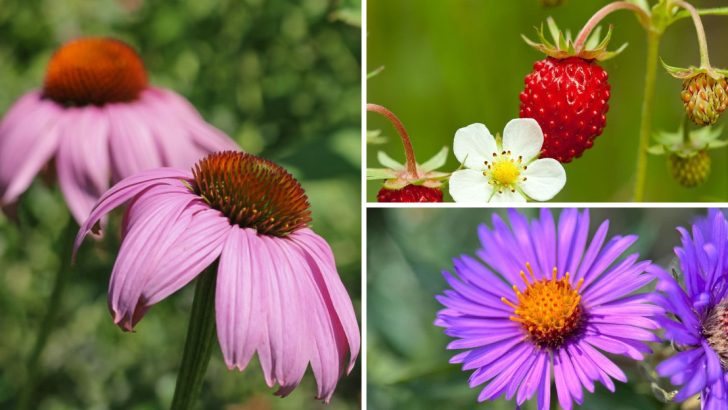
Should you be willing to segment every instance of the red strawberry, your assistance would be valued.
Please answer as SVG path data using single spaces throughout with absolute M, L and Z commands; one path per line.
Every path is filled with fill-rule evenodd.
M 408 185 L 400 189 L 392 189 L 382 188 L 379 192 L 377 198 L 378 202 L 443 202 L 443 193 L 441 189 L 437 188 L 433 188 L 417 185 Z
M 560 59 L 549 57 L 535 63 L 533 71 L 525 77 L 525 89 L 520 95 L 520 118 L 534 118 L 540 125 L 544 133 L 544 143 L 540 157 L 550 157 L 566 164 L 576 157 L 580 157 L 584 150 L 592 147 L 594 139 L 602 133 L 606 123 L 606 114 L 609 108 L 610 87 L 606 71 L 593 61 L 575 57 Z
M 600 29 L 581 32 L 576 40 L 572 41 L 569 34 L 564 35 L 558 28 L 553 20 L 549 17 L 547 24 L 554 41 L 546 40 L 543 29 L 537 30 L 540 42 L 535 42 L 523 37 L 526 42 L 539 51 L 544 53 L 549 57 L 535 63 L 532 72 L 525 77 L 525 89 L 520 95 L 520 118 L 534 118 L 542 128 L 544 135 L 544 142 L 540 156 L 553 158 L 563 163 L 568 163 L 574 158 L 580 157 L 585 150 L 591 148 L 596 137 L 601 135 L 606 123 L 606 114 L 609 108 L 610 88 L 606 71 L 596 63 L 611 58 L 623 50 L 625 46 L 615 51 L 606 51 L 611 35 L 611 26 L 604 38 L 600 40 Z

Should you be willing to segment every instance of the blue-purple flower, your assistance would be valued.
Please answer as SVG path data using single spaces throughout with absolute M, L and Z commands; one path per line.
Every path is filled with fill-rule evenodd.
M 680 285 L 674 277 L 665 271 L 660 271 L 657 290 L 661 292 L 655 299 L 666 311 L 667 315 L 657 319 L 665 330 L 664 338 L 671 342 L 679 352 L 656 367 L 659 376 L 669 377 L 672 384 L 682 386 L 675 397 L 675 401 L 682 401 L 700 393 L 702 409 L 714 410 L 727 408 L 728 358 L 728 223 L 724 214 L 717 210 L 710 210 L 707 218 L 703 218 L 694 224 L 691 232 L 683 228 L 678 228 L 683 246 L 674 248 L 683 278 L 684 286 Z
M 613 379 L 625 382 L 627 377 L 604 352 L 640 360 L 651 350 L 644 342 L 658 340 L 651 330 L 659 326 L 651 317 L 662 312 L 661 308 L 650 303 L 649 295 L 637 292 L 654 279 L 650 261 L 640 261 L 637 254 L 621 257 L 638 238 L 633 235 L 612 237 L 605 245 L 609 222 L 603 222 L 589 243 L 589 212 L 571 209 L 563 211 L 557 225 L 550 211 L 542 208 L 540 217 L 531 221 L 514 210 L 509 211 L 510 226 L 495 213 L 492 228 L 483 225 L 478 229 L 482 247 L 477 253 L 482 262 L 465 255 L 454 259 L 454 273 L 442 272 L 450 287 L 436 298 L 446 307 L 438 313 L 435 324 L 445 328 L 445 333 L 456 339 L 448 345 L 448 349 L 465 349 L 451 358 L 451 363 L 461 363 L 464 370 L 474 370 L 468 382 L 472 388 L 485 384 L 478 401 L 491 400 L 503 395 L 509 400 L 514 398 L 519 406 L 536 394 L 539 408 L 549 410 L 552 374 L 560 405 L 565 409 L 572 409 L 572 402 L 583 403 L 585 389 L 593 393 L 596 381 L 614 391 Z

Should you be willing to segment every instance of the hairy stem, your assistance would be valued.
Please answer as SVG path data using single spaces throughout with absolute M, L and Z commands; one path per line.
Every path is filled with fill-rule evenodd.
M 56 248 L 59 253 L 60 264 L 55 274 L 54 285 L 47 303 L 46 310 L 31 351 L 27 364 L 27 380 L 20 393 L 17 409 L 24 410 L 34 408 L 34 404 L 40 371 L 39 366 L 40 358 L 45 349 L 49 338 L 57 322 L 57 316 L 61 309 L 62 297 L 71 269 L 71 255 L 73 243 L 78 228 L 73 218 L 69 217 L 68 221 L 62 231 L 56 243 Z
M 647 150 L 649 143 L 651 132 L 652 120 L 655 92 L 656 75 L 658 66 L 659 48 L 661 33 L 653 30 L 649 30 L 647 40 L 647 50 L 646 67 L 644 87 L 638 148 L 637 157 L 636 180 L 633 198 L 634 202 L 643 202 L 644 196 L 647 170 L 648 154 Z
M 395 114 L 383 106 L 375 104 L 367 104 L 367 110 L 370 111 L 375 112 L 389 119 L 401 137 L 402 143 L 404 147 L 406 158 L 406 166 L 408 174 L 412 177 L 418 177 L 415 154 L 409 137 L 404 126 Z
M 691 4 L 681 0 L 674 0 L 674 4 L 684 8 L 692 17 L 697 34 L 699 46 L 701 62 L 701 68 L 710 68 L 710 65 L 707 41 L 703 24 L 698 12 Z
M 213 264 L 198 276 L 194 296 L 183 354 L 172 403 L 171 410 L 188 410 L 193 408 L 199 395 L 215 341 L 215 289 L 217 264 Z
M 577 52 L 581 52 L 593 29 L 598 25 L 600 21 L 613 12 L 619 10 L 629 10 L 634 12 L 642 25 L 648 30 L 650 26 L 651 16 L 647 11 L 635 4 L 624 1 L 616 1 L 605 6 L 594 14 L 587 22 L 577 36 L 574 43 L 574 47 Z

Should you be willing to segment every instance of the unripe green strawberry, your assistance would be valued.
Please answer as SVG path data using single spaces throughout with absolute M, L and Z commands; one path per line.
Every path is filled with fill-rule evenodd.
M 673 178 L 685 187 L 695 187 L 704 183 L 710 174 L 711 158 L 706 150 L 701 150 L 694 155 L 685 157 L 672 153 L 668 158 L 668 165 Z
M 711 125 L 716 123 L 720 115 L 728 106 L 728 84 L 725 78 L 721 76 L 717 80 L 706 73 L 700 73 L 692 77 L 683 80 L 683 89 L 681 95 L 688 117 L 696 124 L 702 126 Z

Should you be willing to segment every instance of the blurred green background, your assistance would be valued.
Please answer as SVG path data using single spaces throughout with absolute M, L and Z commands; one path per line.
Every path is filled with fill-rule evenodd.
M 515 403 L 502 400 L 477 404 L 477 396 L 482 388 L 470 389 L 467 382 L 471 372 L 462 372 L 459 365 L 452 365 L 447 362 L 458 351 L 446 351 L 446 344 L 452 339 L 444 335 L 443 329 L 433 325 L 437 311 L 443 307 L 433 298 L 448 286 L 440 273 L 444 270 L 452 270 L 452 258 L 465 254 L 475 256 L 475 250 L 480 247 L 477 235 L 477 225 L 490 222 L 493 211 L 505 216 L 505 210 L 459 209 L 368 209 L 367 302 L 367 392 L 368 408 L 377 410 L 442 409 L 513 409 Z M 616 235 L 637 234 L 640 240 L 627 253 L 639 252 L 642 259 L 650 259 L 666 268 L 674 263 L 672 249 L 680 244 L 676 226 L 686 226 L 705 213 L 703 209 L 596 209 L 590 211 L 591 219 L 590 236 L 604 219 L 610 219 L 609 237 Z M 680 409 L 677 404 L 664 405 L 655 399 L 643 370 L 633 361 L 612 356 L 629 377 L 629 384 L 616 382 L 616 393 L 612 394 L 599 383 L 594 395 L 585 392 L 584 409 L 607 410 Z M 668 346 L 655 346 L 656 355 L 650 361 L 673 351 Z M 693 400 L 684 405 L 683 409 L 700 409 L 699 403 Z M 530 218 L 538 215 L 538 209 L 521 209 Z M 552 408 L 557 408 L 555 387 L 552 391 Z M 536 408 L 535 399 L 523 406 L 529 410 Z M 670 388 L 668 381 L 660 380 L 662 388 Z M 561 211 L 553 209 L 555 217 Z
M 419 162 L 424 162 L 444 146 L 452 147 L 453 135 L 458 128 L 477 122 L 485 123 L 492 133 L 501 132 L 506 123 L 519 115 L 519 94 L 524 88 L 523 78 L 531 71 L 534 62 L 545 57 L 522 42 L 521 33 L 534 38 L 534 29 L 552 15 L 562 29 L 578 32 L 590 16 L 609 0 L 567 0 L 564 6 L 554 9 L 543 9 L 536 0 L 441 0 L 401 1 L 371 0 L 367 2 L 367 68 L 370 72 L 384 65 L 381 73 L 367 81 L 367 102 L 388 106 L 403 121 L 412 139 Z M 609 74 L 612 93 L 605 131 L 582 157 L 566 165 L 567 185 L 553 201 L 630 201 L 632 196 L 645 65 L 646 44 L 644 31 L 631 12 L 621 11 L 608 16 L 604 23 L 615 25 L 612 49 L 628 41 L 629 47 L 620 55 L 602 64 Z M 707 184 L 695 189 L 683 188 L 668 174 L 666 157 L 650 156 L 645 201 L 728 201 L 728 149 L 711 150 L 713 169 Z M 677 66 L 698 65 L 699 59 L 695 31 L 689 19 L 683 19 L 669 28 L 663 38 L 660 55 L 669 64 Z M 677 130 L 683 119 L 683 107 L 679 95 L 681 84 L 659 67 L 653 129 Z M 728 17 L 707 16 L 703 19 L 707 32 L 711 61 L 715 67 L 728 68 L 728 54 L 724 45 L 728 39 Z M 368 146 L 367 167 L 381 167 L 376 160 L 376 151 L 383 150 L 402 162 L 404 155 L 398 136 L 387 120 L 369 112 L 367 129 L 381 129 L 388 139 L 386 144 Z M 692 4 L 703 7 L 725 6 L 725 0 L 694 0 Z M 381 182 L 368 183 L 367 199 L 374 202 Z M 440 170 L 453 171 L 460 165 L 451 153 L 447 165 Z M 727 124 L 724 117 L 718 124 Z
M 245 150 L 267 157 L 287 167 L 304 185 L 313 207 L 314 229 L 332 245 L 341 275 L 358 311 L 360 304 L 360 100 L 360 0 L 309 0 L 294 2 L 255 0 L 220 0 L 165 2 L 138 0 L 65 1 L 45 0 L 0 0 L 0 116 L 21 94 L 41 86 L 49 57 L 62 42 L 83 35 L 110 35 L 130 43 L 141 53 L 154 85 L 168 87 L 187 97 L 207 120 L 236 139 Z M 118 245 L 118 230 L 111 228 L 104 242 L 85 244 L 64 297 L 56 329 L 41 360 L 41 379 L 37 397 L 37 409 L 160 409 L 169 407 L 184 340 L 193 291 L 192 285 L 155 306 L 132 333 L 123 333 L 113 325 L 106 303 L 107 282 Z M 0 408 L 11 408 L 26 373 L 24 364 L 45 308 L 59 260 L 53 244 L 69 216 L 58 190 L 37 181 L 21 201 L 18 225 L 0 214 Z M 244 373 L 227 371 L 216 346 L 202 393 L 201 409 L 281 409 L 324 408 L 315 398 L 315 383 L 310 373 L 290 398 L 278 399 L 266 388 L 257 362 L 252 362 Z M 360 365 L 341 381 L 329 409 L 355 409 L 360 407 Z

